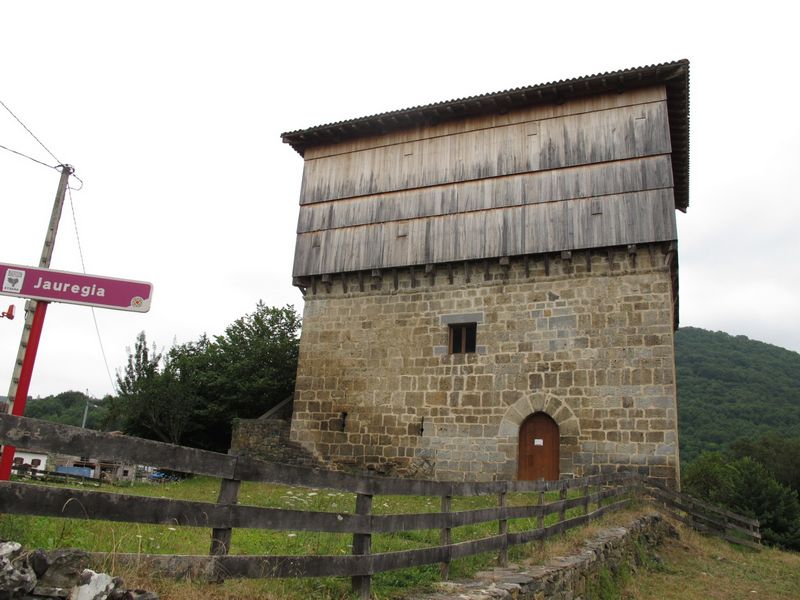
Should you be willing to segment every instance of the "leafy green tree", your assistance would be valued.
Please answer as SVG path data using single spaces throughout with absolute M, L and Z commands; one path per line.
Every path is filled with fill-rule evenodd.
M 149 349 L 144 333 L 139 334 L 124 371 L 118 374 L 118 394 L 115 404 L 126 433 L 176 443 L 225 452 L 229 448 L 233 419 L 257 417 L 293 392 L 297 365 L 300 319 L 291 306 L 281 308 L 269 307 L 259 301 L 255 311 L 238 319 L 225 330 L 224 334 L 210 339 L 205 334 L 195 342 L 173 346 L 167 353 L 159 353 L 154 345 Z
M 683 470 L 681 478 L 682 487 L 685 492 L 719 505 L 729 506 L 734 496 L 736 486 L 738 479 L 738 474 L 735 467 L 728 458 L 719 452 L 705 452 Z
M 178 361 L 173 358 L 172 351 L 164 357 L 155 347 L 148 348 L 145 333 L 141 332 L 137 337 L 133 352 L 129 350 L 128 363 L 123 372 L 117 374 L 118 395 L 116 401 L 116 407 L 126 433 L 176 444 L 180 443 L 191 422 L 194 405 L 199 401 L 191 386 L 181 379 Z
M 762 464 L 748 457 L 733 459 L 719 452 L 706 452 L 687 467 L 682 478 L 683 488 L 685 492 L 729 509 L 758 519 L 764 541 L 770 544 L 800 551 L 800 503 L 797 492 L 779 483 Z
M 755 517 L 759 520 L 763 540 L 770 544 L 794 550 L 800 550 L 800 503 L 797 492 L 777 482 L 764 466 L 748 457 L 738 460 L 734 463 L 737 474 L 737 479 L 730 505 L 733 510 Z
M 783 436 L 775 432 L 771 432 L 756 438 L 741 438 L 732 443 L 730 447 L 731 453 L 737 458 L 749 457 L 761 464 L 781 484 L 800 492 L 800 438 Z
M 235 418 L 255 418 L 294 392 L 301 321 L 293 307 L 269 307 L 259 301 L 254 311 L 238 319 L 227 328 L 224 333 L 210 341 L 203 339 L 203 352 L 191 355 L 196 375 L 193 379 L 204 401 L 195 414 L 195 429 L 187 438 L 187 442 L 195 446 L 224 451 L 229 447 L 232 423 Z

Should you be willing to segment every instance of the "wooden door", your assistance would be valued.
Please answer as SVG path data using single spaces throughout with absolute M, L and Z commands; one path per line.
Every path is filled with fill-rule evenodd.
M 560 475 L 559 464 L 559 428 L 553 419 L 543 412 L 537 412 L 528 417 L 520 426 L 518 460 L 518 480 L 534 480 L 538 479 L 553 480 L 558 480 Z

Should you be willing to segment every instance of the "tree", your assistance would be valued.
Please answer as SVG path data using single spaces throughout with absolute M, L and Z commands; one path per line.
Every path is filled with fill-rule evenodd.
M 683 489 L 688 493 L 718 505 L 730 506 L 737 480 L 737 473 L 735 467 L 726 456 L 719 452 L 704 452 L 694 461 L 684 469 L 681 479 Z
M 259 301 L 255 311 L 238 319 L 225 330 L 224 334 L 210 339 L 205 334 L 195 342 L 173 346 L 167 353 L 159 353 L 155 345 L 148 347 L 144 332 L 139 334 L 124 371 L 117 376 L 118 394 L 116 401 L 116 414 L 122 417 L 124 431 L 129 434 L 218 451 L 227 451 L 230 445 L 232 423 L 234 419 L 257 417 L 293 392 L 297 365 L 300 318 L 290 305 L 282 308 L 268 307 Z
M 759 520 L 762 537 L 766 543 L 794 550 L 800 550 L 800 503 L 796 492 L 776 481 L 760 463 L 746 457 L 735 462 L 737 478 L 731 503 L 731 509 L 754 517 Z
M 774 432 L 755 438 L 741 438 L 732 443 L 730 449 L 734 457 L 739 458 L 749 457 L 763 465 L 770 474 L 781 484 L 800 492 L 800 438 L 794 437 L 786 437 Z
M 195 414 L 195 429 L 187 438 L 191 445 L 222 451 L 228 450 L 233 419 L 259 416 L 294 392 L 301 321 L 293 307 L 269 307 L 259 301 L 254 311 L 238 319 L 227 327 L 223 335 L 215 336 L 213 342 L 205 341 L 205 353 L 192 357 L 196 372 L 193 380 L 205 401 Z
M 766 543 L 800 551 L 800 503 L 796 492 L 776 481 L 763 465 L 748 457 L 734 460 L 719 452 L 706 452 L 688 466 L 682 479 L 684 490 L 688 493 L 729 509 L 758 519 L 763 539 Z
M 179 367 L 180 362 L 173 358 L 173 350 L 165 356 L 158 352 L 154 343 L 152 350 L 148 349 L 145 333 L 141 332 L 137 337 L 133 352 L 129 351 L 128 361 L 123 374 L 117 373 L 118 395 L 116 401 L 117 413 L 121 415 L 123 426 L 126 433 L 176 444 L 180 443 L 185 432 L 191 422 L 193 408 L 199 400 L 189 385 L 181 379 Z

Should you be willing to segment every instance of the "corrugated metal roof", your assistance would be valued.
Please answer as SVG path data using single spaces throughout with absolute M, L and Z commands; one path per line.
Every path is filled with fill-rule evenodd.
M 559 103 L 571 99 L 662 84 L 666 86 L 672 148 L 672 156 L 676 207 L 685 211 L 688 206 L 689 144 L 689 60 L 683 60 L 615 71 L 523 87 L 407 108 L 313 127 L 281 134 L 283 142 L 289 144 L 302 156 L 307 148 L 319 145 L 335 143 L 350 139 L 380 134 L 425 125 L 431 125 L 451 120 L 486 114 L 504 113 L 514 109 L 541 104 Z

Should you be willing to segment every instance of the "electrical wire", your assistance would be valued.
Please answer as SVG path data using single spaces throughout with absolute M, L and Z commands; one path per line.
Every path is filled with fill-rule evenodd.
M 0 146 L 4 149 L 29 159 L 42 165 L 50 167 L 60 171 L 63 168 L 72 168 L 63 164 L 49 149 L 16 115 L 1 99 L 0 104 L 33 138 L 56 162 L 58 166 L 54 167 L 20 152 L 11 149 L 4 146 Z M 112 389 L 116 390 L 116 386 L 113 378 L 111 374 L 98 323 L 94 307 L 90 307 L 99 344 L 102 356 Z M 77 224 L 76 216 L 71 192 L 73 188 L 67 185 L 73 221 L 83 273 L 86 274 L 85 262 Z M 83 189 L 83 181 L 74 175 L 74 171 L 70 174 L 82 184 L 77 190 Z
M 50 165 L 28 155 L 18 151 L 12 149 L 0 144 L 0 148 L 8 151 L 15 154 L 28 159 L 43 166 L 57 170 L 58 170 L 58 167 Z
M 59 165 L 61 162 L 39 139 L 14 113 L 1 99 L 0 101 L 0 105 L 2 105 L 11 115 L 36 141 Z
M 96 333 L 101 353 L 105 367 L 112 389 L 116 391 L 116 384 L 111 374 L 110 368 L 102 339 L 96 314 L 94 307 L 90 307 Z M 71 192 L 72 188 L 67 186 L 71 212 L 77 243 L 82 270 L 85 275 L 86 271 L 84 256 L 81 242 L 79 234 L 75 210 Z M 84 183 L 81 181 L 81 189 Z

